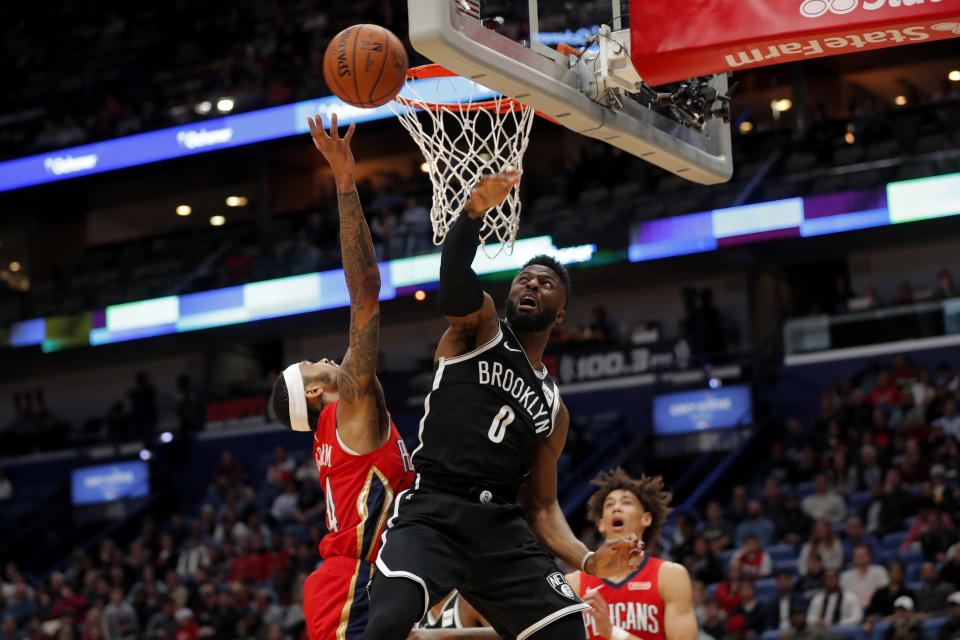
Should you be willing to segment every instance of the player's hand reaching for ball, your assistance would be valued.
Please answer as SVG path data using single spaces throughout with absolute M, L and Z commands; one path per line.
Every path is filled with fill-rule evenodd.
M 467 213 L 471 219 L 478 219 L 483 217 L 489 209 L 497 206 L 504 201 L 513 186 L 519 182 L 521 173 L 517 171 L 484 175 L 471 192 L 471 196 L 465 207 Z
M 644 553 L 644 543 L 634 533 L 624 537 L 608 541 L 601 545 L 588 560 L 585 567 L 587 573 L 602 578 L 613 577 L 627 573 L 636 569 L 642 561 Z
M 355 163 L 350 144 L 356 126 L 353 122 L 347 130 L 346 134 L 341 138 L 339 134 L 336 114 L 332 114 L 329 134 L 325 131 L 321 115 L 307 118 L 314 144 L 328 162 L 333 172 L 339 192 L 351 191 L 354 187 L 354 179 Z

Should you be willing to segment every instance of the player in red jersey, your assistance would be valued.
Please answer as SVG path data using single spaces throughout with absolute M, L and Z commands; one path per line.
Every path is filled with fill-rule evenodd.
M 304 612 L 310 640 L 353 640 L 362 637 L 369 606 L 366 586 L 372 575 L 382 531 L 396 495 L 410 486 L 413 478 L 410 456 L 386 409 L 383 392 L 375 374 L 379 344 L 379 305 L 380 273 L 354 181 L 354 159 L 349 145 L 356 125 L 351 125 L 342 139 L 338 134 L 336 114 L 328 136 L 319 117 L 308 119 L 313 140 L 333 171 L 337 186 L 343 268 L 351 302 L 349 347 L 340 365 L 328 359 L 291 364 L 274 384 L 272 406 L 278 419 L 297 431 L 315 431 L 313 452 L 325 496 L 328 533 L 319 544 L 324 563 L 307 578 L 304 587 Z
M 604 580 L 579 571 L 566 576 L 571 586 L 592 608 L 583 614 L 588 640 L 603 638 L 614 640 L 697 640 L 698 628 L 693 607 L 691 582 L 685 567 L 647 554 L 637 570 Z M 605 540 L 635 534 L 643 539 L 646 550 L 655 550 L 662 526 L 670 510 L 668 505 L 673 494 L 664 490 L 661 476 L 632 478 L 620 467 L 608 473 L 603 471 L 593 482 L 600 488 L 587 502 L 588 518 L 594 522 Z

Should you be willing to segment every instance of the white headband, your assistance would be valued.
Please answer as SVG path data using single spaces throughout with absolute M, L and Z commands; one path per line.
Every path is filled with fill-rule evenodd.
M 284 369 L 283 376 L 287 387 L 290 422 L 291 429 L 298 431 L 311 431 L 308 419 L 308 412 L 303 379 L 299 367 L 299 363 L 295 363 Z

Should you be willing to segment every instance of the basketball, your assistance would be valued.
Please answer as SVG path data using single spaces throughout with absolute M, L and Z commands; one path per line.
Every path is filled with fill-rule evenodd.
M 335 36 L 325 52 L 323 69 L 325 81 L 334 94 L 348 104 L 363 108 L 374 108 L 387 103 L 399 93 L 407 76 L 408 64 L 407 52 L 398 37 L 390 31 L 380 26 L 372 24 L 360 24 L 346 28 Z

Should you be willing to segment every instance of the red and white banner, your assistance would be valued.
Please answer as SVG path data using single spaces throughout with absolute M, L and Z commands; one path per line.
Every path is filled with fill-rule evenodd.
M 935 40 L 960 37 L 960 0 L 681 0 L 677 2 L 662 2 L 658 0 L 630 0 L 631 56 L 636 69 L 647 83 L 657 85 L 703 75 Z

